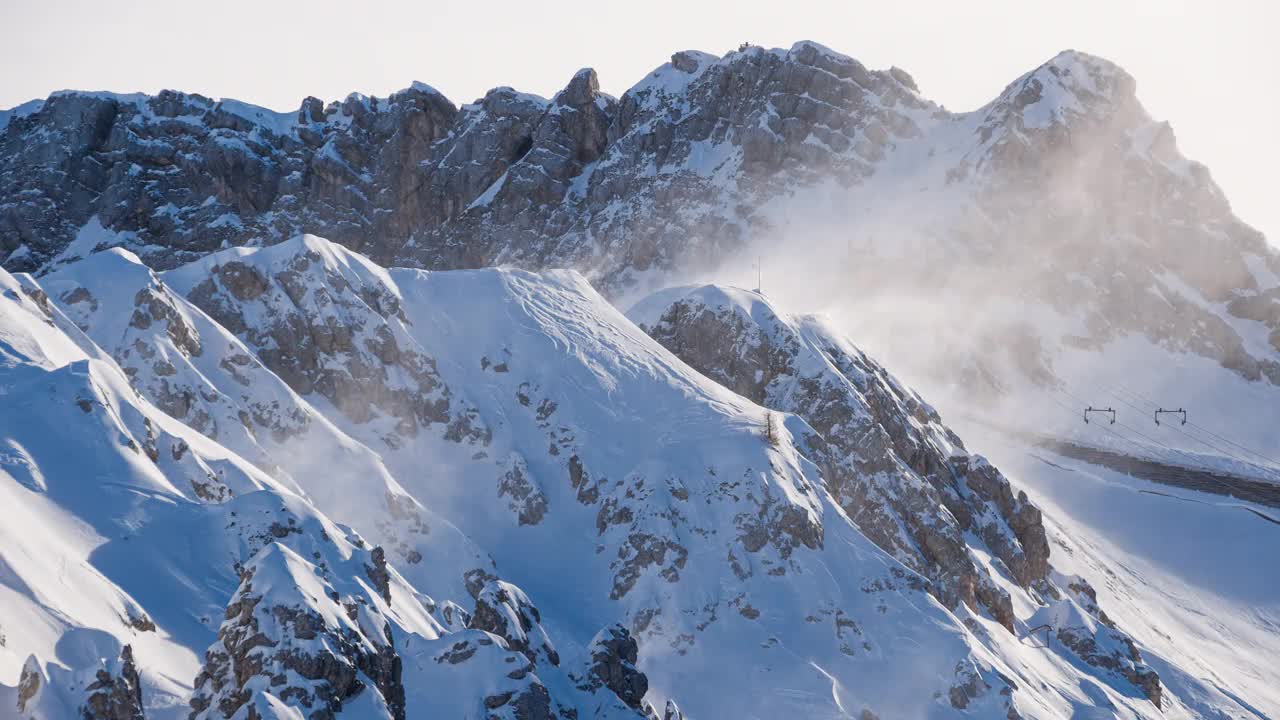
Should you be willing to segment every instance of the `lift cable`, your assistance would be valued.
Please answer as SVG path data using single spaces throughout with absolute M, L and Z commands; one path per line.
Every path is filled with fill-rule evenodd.
M 1242 489 L 1234 483 L 1222 477 L 1205 470 L 1203 474 L 1209 479 L 1234 492 L 1227 494 L 1231 497 L 1238 497 L 1236 494 Z M 1119 439 L 1128 443 L 1141 451 L 1149 451 L 1149 449 L 1138 442 L 1121 434 L 1107 425 L 1095 425 Z M 1117 423 L 1138 435 L 1174 453 L 1180 453 L 1194 461 L 1194 457 L 1176 448 L 1171 447 L 1129 427 L 1122 423 Z M 1076 411 L 1051 396 L 1045 396 L 1072 416 L 1076 416 Z M 1070 392 L 1062 390 L 1069 397 L 1074 397 Z
M 1233 459 L 1248 467 L 1256 469 L 1264 475 L 1276 475 L 1276 471 L 1270 468 L 1261 467 L 1229 450 L 1214 444 L 1192 434 L 1175 425 L 1161 425 L 1209 448 L 1219 455 Z M 1203 466 L 1203 460 L 1192 455 L 1185 451 L 1171 447 L 1140 432 L 1133 428 L 1127 427 L 1130 431 L 1174 452 L 1178 452 L 1190 460 L 1193 466 Z M 1110 394 L 1124 404 L 1142 414 L 1149 412 L 1124 399 L 1120 393 L 1115 392 L 1114 388 Z M 1138 402 L 1158 407 L 1148 399 L 1143 398 L 1129 390 L 1130 395 L 1138 398 Z
M 1118 424 L 1137 435 L 1146 439 L 1172 452 L 1178 453 L 1189 460 L 1192 467 L 1198 467 L 1206 474 L 1214 477 L 1218 483 L 1226 487 L 1239 491 L 1240 489 L 1237 485 L 1216 475 L 1208 468 L 1203 468 L 1203 460 L 1194 456 L 1188 452 L 1168 445 L 1145 434 L 1123 423 Z M 1170 429 L 1203 444 L 1217 452 L 1233 459 L 1259 471 L 1265 476 L 1269 475 L 1275 478 L 1276 472 L 1269 468 L 1261 467 L 1231 452 L 1184 431 L 1180 427 L 1169 425 Z M 1118 394 L 1113 392 L 1111 394 L 1125 404 L 1141 413 L 1146 412 L 1125 400 Z M 1073 396 L 1064 389 L 1069 396 Z
M 1269 472 L 1269 468 L 1263 468 L 1227 449 L 1221 447 L 1189 433 L 1174 425 L 1160 425 L 1174 431 L 1209 448 L 1220 455 L 1227 457 L 1264 472 Z M 1149 412 L 1154 412 L 1149 409 L 1144 409 L 1135 405 L 1124 398 L 1121 393 L 1116 391 L 1120 386 L 1113 386 L 1110 393 L 1115 398 L 1125 405 L 1144 415 Z M 1130 430 L 1153 441 L 1162 446 L 1181 454 L 1191 460 L 1196 465 L 1202 465 L 1202 460 L 1196 458 L 1188 453 L 1161 443 L 1131 428 Z M 1140 398 L 1136 401 L 1158 408 L 1155 403 Z M 1128 393 L 1136 398 L 1136 393 Z
M 1187 425 L 1198 430 L 1211 437 L 1248 453 L 1276 466 L 1280 466 L 1280 460 L 1264 454 L 1250 448 L 1220 435 L 1192 421 L 1188 421 Z M 1155 406 L 1156 404 L 1132 391 L 1116 384 L 1115 388 L 1123 391 L 1145 403 L 1150 405 Z
M 1214 450 L 1215 452 L 1235 460 L 1266 475 L 1274 477 L 1280 475 L 1280 471 L 1273 467 L 1264 467 L 1227 449 L 1205 440 L 1174 425 L 1167 425 L 1168 428 Z M 1231 444 L 1248 451 L 1248 449 L 1238 445 L 1207 431 L 1194 423 L 1189 423 L 1189 425 Z M 1154 406 L 1154 403 L 1132 391 L 1126 391 L 1130 395 L 1137 398 L 1139 402 L 1149 405 Z M 1112 395 L 1134 409 L 1141 411 L 1142 410 L 1124 400 L 1118 393 L 1113 392 Z M 1263 455 L 1250 451 L 1272 464 L 1280 465 Z M 1121 389 L 1119 385 L 1114 387 Z
M 1140 444 L 1116 432 L 1106 425 L 1098 425 L 1099 428 L 1110 433 L 1119 439 L 1124 441 L 1141 450 L 1145 449 Z M 1045 396 L 1050 400 L 1064 410 L 1073 417 L 1076 415 L 1076 410 L 1068 406 L 1052 396 Z
M 1116 437 L 1143 451 L 1150 452 L 1150 448 L 1145 447 L 1133 439 L 1120 434 L 1110 427 L 1106 425 L 1097 426 Z M 1077 396 L 1062 388 L 1053 388 L 1075 402 L 1081 402 Z M 1072 413 L 1074 415 L 1075 411 L 1055 400 L 1055 403 Z M 1157 441 L 1151 440 L 1158 445 L 1163 445 Z M 1176 450 L 1166 447 L 1166 449 L 1176 452 Z M 1118 423 L 1123 427 L 1128 427 L 1122 423 Z M 1141 435 L 1141 433 L 1135 433 Z
M 1146 440 L 1153 445 L 1163 448 L 1173 453 L 1181 455 L 1194 465 L 1199 465 L 1200 463 L 1196 458 L 1185 451 L 1178 448 L 1172 447 L 1122 422 L 1117 422 L 1117 424 L 1134 434 Z M 1078 397 L 1065 388 L 1055 388 L 1077 402 L 1084 402 Z M 1125 402 L 1130 408 L 1139 409 L 1129 403 Z M 1145 411 L 1140 410 L 1138 411 L 1145 415 Z M 1133 443 L 1139 447 L 1142 445 Z

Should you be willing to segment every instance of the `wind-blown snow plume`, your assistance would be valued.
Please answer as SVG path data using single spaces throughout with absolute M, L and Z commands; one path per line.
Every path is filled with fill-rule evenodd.
M 1179 590 L 1134 590 L 1140 562 L 1106 546 L 1104 532 L 1054 520 L 1018 476 L 971 452 L 949 424 L 958 398 L 967 410 L 1062 396 L 1070 414 L 1083 378 L 1119 379 L 1096 370 L 1100 357 L 1185 362 L 1185 370 L 1148 373 L 1153 388 L 1192 377 L 1202 392 L 1276 413 L 1279 259 L 1138 105 L 1130 77 L 1104 60 L 1068 51 L 1019 79 L 985 108 L 956 114 L 928 102 L 903 70 L 874 71 L 807 41 L 781 51 L 746 46 L 723 57 L 683 51 L 615 99 L 584 69 L 549 101 L 502 87 L 461 108 L 420 83 L 389 98 L 307 99 L 295 115 L 168 91 L 154 97 L 67 92 L 5 115 L 0 132 L 0 257 L 17 275 L 0 273 L 0 502 L 19 511 L 0 530 L 0 708 L 27 717 L 372 717 L 599 718 L 1068 716 L 1101 710 L 1121 718 L 1271 715 L 1280 701 L 1265 685 L 1220 676 L 1178 643 L 1209 648 L 1202 625 L 1177 613 Z M 765 294 L 712 285 L 646 292 L 681 278 L 734 277 L 762 255 Z M 1227 666 L 1265 679 L 1265 638 Z M 831 309 L 834 322 L 782 312 L 781 307 Z M 1265 629 L 1270 609 L 1221 627 Z M 648 296 L 625 316 L 609 302 Z M 942 414 L 895 373 L 929 389 Z M 1077 472 L 1044 459 L 1044 477 Z

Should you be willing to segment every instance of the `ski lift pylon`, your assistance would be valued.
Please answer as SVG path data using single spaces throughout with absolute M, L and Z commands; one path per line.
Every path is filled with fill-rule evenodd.
M 1110 420 L 1109 424 L 1115 424 L 1116 420 L 1116 412 L 1112 407 L 1102 408 L 1094 408 L 1090 406 L 1083 411 L 1083 419 L 1086 424 L 1090 423 L 1089 417 L 1090 413 L 1103 413 L 1110 414 Z
M 1159 418 L 1161 414 L 1166 414 L 1181 415 L 1181 425 L 1187 425 L 1187 414 L 1185 409 L 1180 408 L 1176 410 L 1171 410 L 1160 408 L 1154 411 L 1153 416 L 1156 426 L 1162 425 Z

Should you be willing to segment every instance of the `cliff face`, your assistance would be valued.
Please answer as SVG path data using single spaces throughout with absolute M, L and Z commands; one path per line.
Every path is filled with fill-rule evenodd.
M 1129 335 L 1210 359 L 1258 389 L 1275 380 L 1280 265 L 1258 235 L 1237 221 L 1203 169 L 1179 157 L 1167 129 L 1148 120 L 1119 68 L 1077 52 L 1058 56 L 973 113 L 953 114 L 923 100 L 904 71 L 875 72 L 810 42 L 785 50 L 745 48 L 722 57 L 682 52 L 615 100 L 584 70 L 550 101 L 501 88 L 460 109 L 421 84 L 386 99 L 307 100 L 295 115 L 171 92 L 154 97 L 64 93 L 0 116 L 0 256 L 0 289 L 0 494 L 15 510 L 0 525 L 0 707 L 32 718 L 225 716 L 573 718 L 854 717 L 1060 717 L 1103 705 L 1118 716 L 1253 714 L 1243 693 L 1173 642 L 1198 637 L 1166 619 L 1188 608 L 1155 602 L 1157 629 L 1127 589 L 1077 557 L 1109 551 L 1070 543 L 1012 479 L 965 445 L 922 396 L 824 322 L 784 313 L 763 295 L 715 285 L 662 291 L 623 316 L 608 299 L 729 261 L 749 245 L 769 245 L 812 270 L 816 292 L 936 300 L 944 314 L 884 313 L 904 333 L 969 342 L 936 369 L 997 391 L 1014 376 L 1052 385 L 1055 347 L 1094 351 Z M 1018 323 L 990 323 L 977 301 L 1013 305 Z M 1041 312 L 1071 316 L 1070 328 L 1037 322 Z M 821 229 L 801 209 L 824 208 Z
M 711 257 L 746 238 L 749 225 L 736 209 L 832 171 L 849 181 L 869 173 L 893 138 L 919 136 L 917 122 L 933 108 L 917 96 L 906 73 L 876 73 L 814 44 L 803 43 L 786 52 L 750 48 L 723 58 L 692 52 L 678 54 L 618 100 L 600 93 L 595 72 L 583 69 L 550 101 L 501 87 L 461 109 L 419 83 L 384 100 L 356 95 L 327 105 L 308 97 L 296 114 L 279 114 L 238 103 L 167 91 L 155 97 L 62 93 L 9 118 L 0 143 L 0 247 L 11 270 L 43 268 L 79 236 L 73 253 L 86 254 L 99 243 L 128 245 L 155 267 L 171 267 L 223 246 L 282 240 L 303 231 L 324 235 L 385 264 L 446 268 L 514 261 L 531 267 L 588 266 L 621 288 L 636 272 L 670 270 L 688 257 Z
M 574 267 L 611 297 L 717 267 L 751 248 L 824 266 L 828 294 L 852 285 L 883 295 L 941 293 L 952 307 L 1030 303 L 1069 320 L 1051 331 L 1003 318 L 961 337 L 952 330 L 965 319 L 954 315 L 913 330 L 918 339 L 941 334 L 967 361 L 925 371 L 1001 393 L 1012 374 L 1041 384 L 1052 379 L 1057 348 L 1097 348 L 1130 334 L 1211 359 L 1247 380 L 1280 381 L 1280 261 L 1259 234 L 1238 220 L 1204 168 L 1179 154 L 1169 125 L 1152 121 L 1135 98 L 1133 78 L 1105 60 L 1068 50 L 1015 81 L 991 103 L 970 113 L 952 113 L 925 99 L 903 70 L 877 71 L 811 42 L 783 50 L 746 47 L 723 56 L 681 51 L 618 98 L 600 93 L 595 72 L 584 69 L 550 100 L 499 87 L 461 108 L 421 83 L 383 99 L 354 94 L 339 103 L 307 98 L 296 113 L 278 113 L 237 102 L 167 91 L 156 96 L 63 92 L 4 113 L 0 135 L 0 260 L 9 270 L 42 271 L 108 246 L 127 246 L 153 268 L 171 268 L 226 246 L 273 244 L 303 232 L 322 235 L 385 265 L 445 269 L 510 264 L 527 268 Z

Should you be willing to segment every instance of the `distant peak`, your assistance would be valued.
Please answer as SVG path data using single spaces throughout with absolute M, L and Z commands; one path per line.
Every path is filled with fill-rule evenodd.
M 1111 61 L 1096 55 L 1073 49 L 1065 49 L 1046 62 L 1045 67 L 1052 66 L 1067 70 L 1080 67 L 1090 68 L 1094 71 L 1098 71 L 1115 74 L 1125 72 L 1121 67 Z
M 1135 80 L 1117 65 L 1105 59 L 1075 50 L 1064 50 L 1009 85 L 989 107 L 994 114 L 987 117 L 1002 123 L 1004 118 L 1020 118 L 1021 126 L 1027 129 L 1043 129 L 1082 117 L 1103 117 L 1111 115 L 1118 108 L 1135 103 Z
M 793 44 L 788 53 L 794 56 L 821 56 L 842 63 L 856 62 L 853 58 L 833 50 L 826 46 L 811 40 L 802 40 Z
M 1095 96 L 1117 99 L 1134 95 L 1135 82 L 1132 77 L 1118 65 L 1106 59 L 1069 48 L 1059 53 L 1019 80 L 1016 84 L 1024 84 L 1035 81 L 1069 90 L 1078 95 Z
M 591 68 L 584 68 L 577 71 L 564 90 L 556 96 L 557 103 L 570 106 L 579 106 L 588 104 L 594 101 L 599 92 L 599 83 L 596 71 Z
M 406 90 L 438 95 L 441 94 L 437 89 L 430 85 L 414 79 Z
M 720 59 L 719 57 L 709 53 L 693 50 L 684 50 L 671 55 L 670 65 L 681 72 L 688 74 L 695 74 L 708 65 Z

